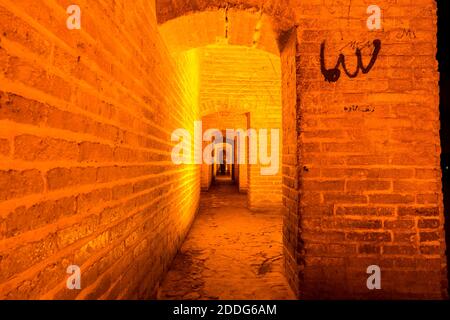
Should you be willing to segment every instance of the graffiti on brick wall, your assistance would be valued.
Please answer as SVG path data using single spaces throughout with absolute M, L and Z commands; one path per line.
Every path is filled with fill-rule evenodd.
M 321 71 L 326 81 L 331 82 L 337 82 L 341 76 L 341 72 L 340 68 L 341 66 L 345 73 L 349 78 L 355 78 L 358 76 L 360 69 L 363 74 L 367 74 L 373 67 L 376 61 L 381 48 L 381 40 L 377 39 L 373 41 L 374 50 L 373 50 L 369 64 L 365 67 L 362 58 L 362 53 L 360 48 L 356 48 L 357 64 L 357 69 L 353 72 L 349 72 L 346 66 L 345 61 L 345 55 L 341 53 L 334 68 L 328 69 L 326 68 L 325 55 L 325 41 L 322 42 L 321 47 L 320 57 L 321 67 Z
M 375 111 L 375 107 L 371 106 L 366 106 L 353 105 L 349 106 L 345 106 L 344 108 L 344 112 L 351 113 L 357 112 L 366 113 L 372 113 Z
M 350 41 L 341 48 L 340 49 L 339 51 L 341 52 L 348 48 L 355 50 L 359 48 L 361 50 L 367 49 L 371 49 L 373 46 L 373 42 L 372 42 L 369 40 L 362 41 L 358 41 L 354 40 L 356 41 Z
M 396 36 L 395 37 L 400 40 L 401 39 L 406 38 L 412 40 L 417 38 L 416 35 L 415 31 L 411 29 L 407 28 L 403 28 L 401 31 L 397 32 Z

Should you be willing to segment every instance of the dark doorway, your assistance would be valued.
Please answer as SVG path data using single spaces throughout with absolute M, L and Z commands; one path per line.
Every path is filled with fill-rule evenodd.
M 439 62 L 440 80 L 440 99 L 441 141 L 442 153 L 441 158 L 442 176 L 444 199 L 445 222 L 447 266 L 450 266 L 450 178 L 450 99 L 449 95 L 450 89 L 450 74 L 449 70 L 450 65 L 449 61 L 450 55 L 448 40 L 448 32 L 450 29 L 450 6 L 448 0 L 437 0 L 438 10 L 438 52 L 437 57 Z M 450 283 L 450 271 L 447 267 L 447 274 Z M 450 289 L 448 289 L 449 293 L 450 296 Z

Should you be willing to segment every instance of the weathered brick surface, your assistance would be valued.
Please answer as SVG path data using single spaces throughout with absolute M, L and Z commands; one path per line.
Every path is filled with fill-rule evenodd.
M 219 10 L 240 10 L 250 13 L 260 12 L 270 17 L 281 49 L 283 101 L 283 200 L 285 215 L 284 231 L 287 275 L 300 296 L 305 298 L 342 297 L 390 298 L 401 297 L 444 297 L 446 291 L 444 230 L 439 160 L 440 155 L 436 45 L 435 1 L 381 1 L 376 4 L 382 8 L 382 30 L 370 32 L 366 26 L 368 1 L 360 0 L 345 4 L 324 0 L 276 2 L 272 1 L 227 1 L 204 0 L 193 2 L 186 0 L 164 0 L 157 3 L 158 21 L 163 22 L 191 13 Z M 335 83 L 326 82 L 321 72 L 320 49 L 322 42 L 326 42 L 325 59 L 327 68 L 334 67 L 340 53 L 346 55 L 346 67 L 353 72 L 357 66 L 355 52 L 358 46 L 362 51 L 364 65 L 368 64 L 375 39 L 381 40 L 381 50 L 371 72 L 350 79 L 341 71 L 341 78 Z M 368 291 L 365 285 L 366 267 L 372 264 L 380 264 L 386 283 L 382 291 Z M 242 43 L 246 44 L 253 31 L 241 23 Z M 434 217 L 430 232 L 423 232 L 424 223 L 418 221 Z M 237 23 L 230 18 L 227 24 Z
M 280 59 L 271 53 L 254 48 L 239 46 L 232 46 L 218 43 L 199 49 L 200 63 L 200 111 L 206 121 L 203 129 L 216 128 L 221 130 L 232 129 L 254 129 L 258 131 L 262 129 L 267 129 L 269 135 L 272 129 L 278 129 L 281 136 L 281 78 Z M 260 210 L 281 207 L 282 198 L 281 183 L 281 151 L 280 149 L 279 160 L 280 165 L 276 174 L 268 176 L 261 174 L 261 167 L 267 167 L 267 165 L 243 165 L 240 171 L 242 178 L 239 189 L 248 191 L 248 199 L 249 207 L 254 210 Z M 267 152 L 269 156 L 271 152 L 270 138 Z M 258 136 L 258 160 L 260 146 Z M 246 151 L 248 157 L 250 152 Z M 271 196 L 267 197 L 270 192 Z
M 221 112 L 219 113 L 213 113 L 202 117 L 203 131 L 211 129 L 217 129 L 221 131 L 224 138 L 226 137 L 226 129 L 240 129 L 247 130 L 247 123 L 248 113 L 228 112 Z M 234 177 L 240 192 L 247 192 L 248 188 L 248 168 L 246 163 L 241 164 L 237 164 L 237 154 L 235 154 L 235 158 L 234 160 L 236 173 Z M 213 173 L 215 176 L 215 171 L 212 170 L 212 165 L 202 164 L 201 179 L 201 184 L 202 190 L 208 190 L 211 185 L 213 178 Z M 211 142 L 203 142 L 203 148 L 204 148 Z M 233 141 L 236 146 L 238 141 Z
M 196 58 L 188 53 L 171 59 L 158 33 L 154 9 L 149 1 L 116 2 L 77 1 L 82 9 L 82 30 L 70 32 L 66 27 L 68 1 L 0 1 L 0 239 L 0 298 L 153 298 L 159 280 L 182 242 L 198 206 L 200 169 L 193 166 L 176 166 L 172 164 L 170 154 L 173 144 L 170 139 L 171 131 L 181 127 L 192 130 L 193 122 L 199 117 L 193 68 Z M 82 291 L 66 289 L 66 269 L 71 264 L 80 265 L 82 274 Z
M 297 29 L 300 59 L 297 65 L 297 73 L 301 131 L 298 142 L 300 166 L 308 169 L 301 182 L 299 215 L 303 218 L 300 224 L 298 235 L 306 244 L 297 247 L 304 261 L 299 285 L 301 295 L 308 298 L 341 297 L 389 298 L 439 298 L 445 296 L 446 287 L 442 200 L 441 196 L 437 64 L 435 57 L 435 1 L 380 1 L 375 3 L 382 8 L 383 28 L 378 31 L 369 31 L 365 26 L 368 1 L 352 1 L 350 7 L 331 6 L 331 2 L 318 3 L 305 1 L 299 4 L 297 18 L 299 25 Z M 381 50 L 373 69 L 351 80 L 343 73 L 336 83 L 327 83 L 320 71 L 320 44 L 326 40 L 325 60 L 327 68 L 333 68 L 340 52 L 345 54 L 348 70 L 354 70 L 356 66 L 354 40 L 357 47 L 380 38 Z M 382 272 L 382 289 L 371 293 L 365 286 L 365 269 L 372 264 L 380 265 Z M 363 49 L 363 61 L 367 66 L 373 46 Z M 373 112 L 352 112 L 354 106 L 369 107 Z M 317 210 L 324 205 L 326 210 Z

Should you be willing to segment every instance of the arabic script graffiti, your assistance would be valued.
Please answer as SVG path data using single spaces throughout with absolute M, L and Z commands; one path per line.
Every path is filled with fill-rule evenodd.
M 357 64 L 356 70 L 352 73 L 347 70 L 345 62 L 345 56 L 341 53 L 334 68 L 328 69 L 326 68 L 325 57 L 325 41 L 322 42 L 321 47 L 320 59 L 321 61 L 321 71 L 324 76 L 326 81 L 331 82 L 337 82 L 341 75 L 341 71 L 339 67 L 342 65 L 342 68 L 347 76 L 350 78 L 354 78 L 358 76 L 360 69 L 363 74 L 367 74 L 371 70 L 374 65 L 376 61 L 381 48 L 381 40 L 377 39 L 373 41 L 374 49 L 372 53 L 370 63 L 365 67 L 362 60 L 362 53 L 360 48 L 356 48 Z

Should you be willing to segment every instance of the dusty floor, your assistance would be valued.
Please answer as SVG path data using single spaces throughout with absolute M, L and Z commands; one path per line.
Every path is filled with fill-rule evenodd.
M 188 300 L 203 299 L 262 299 L 294 299 L 294 295 L 290 289 L 283 274 L 282 243 L 282 218 L 280 212 L 253 213 L 246 208 L 246 194 L 239 194 L 236 187 L 222 178 L 208 192 L 202 193 L 200 211 L 182 247 L 163 282 L 158 295 L 158 299 L 184 299 Z

